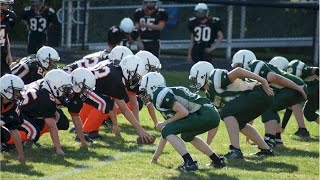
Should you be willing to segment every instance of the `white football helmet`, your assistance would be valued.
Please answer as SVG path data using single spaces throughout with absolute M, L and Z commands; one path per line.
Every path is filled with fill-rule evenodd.
M 143 95 L 148 98 L 153 98 L 153 94 L 159 86 L 160 87 L 166 87 L 166 83 L 164 78 L 160 73 L 156 72 L 150 72 L 143 76 L 143 77 L 140 84 L 139 90 L 142 94 Z
M 81 67 L 80 67 L 76 69 L 70 74 L 71 76 L 71 81 L 73 85 L 73 91 L 77 93 L 81 93 L 82 92 L 84 88 L 91 91 L 95 88 L 96 82 L 95 76 L 93 74 L 89 69 Z
M 122 70 L 124 78 L 128 81 L 130 86 L 135 87 L 138 85 L 141 79 L 141 77 L 145 75 L 146 73 L 142 60 L 137 56 L 133 55 L 128 55 L 120 62 L 120 66 Z
M 199 3 L 195 6 L 194 10 L 196 14 L 196 17 L 199 18 L 203 18 L 208 16 L 209 14 L 209 9 L 207 5 L 208 4 L 203 3 Z
M 14 0 L 0 0 L 0 3 L 7 4 L 14 4 Z
M 159 60 L 156 56 L 149 52 L 144 50 L 140 50 L 137 54 L 136 52 L 136 56 L 138 56 L 142 61 L 145 65 L 145 69 L 147 72 L 151 72 L 158 71 L 161 69 L 161 64 Z
M 116 66 L 118 66 L 122 59 L 129 55 L 133 55 L 132 51 L 128 48 L 124 46 L 117 46 L 113 48 L 109 54 L 108 57 L 113 63 Z
M 232 62 L 231 66 L 234 68 L 239 66 L 237 65 L 239 65 L 244 68 L 247 69 L 249 68 L 249 63 L 254 60 L 258 60 L 257 59 L 255 55 L 252 51 L 244 49 L 242 50 L 240 50 L 234 54 L 232 61 Z
M 45 75 L 43 84 L 43 88 L 48 90 L 50 92 L 57 98 L 62 97 L 67 95 L 68 96 L 72 91 L 72 87 L 71 76 L 67 73 L 64 71 L 60 69 L 54 69 L 50 71 Z
M 133 22 L 130 18 L 126 17 L 127 18 L 123 18 L 121 21 L 119 26 L 120 30 L 121 30 L 126 33 L 131 33 L 135 27 L 134 23 Z
M 285 57 L 279 56 L 277 56 L 273 58 L 269 61 L 269 65 L 270 64 L 274 66 L 283 71 L 286 71 L 288 66 L 289 62 Z
M 36 58 L 44 68 L 48 69 L 50 65 L 51 65 L 55 62 L 58 62 L 60 59 L 58 52 L 54 49 L 48 46 L 43 46 L 38 50 L 36 54 Z
M 21 92 L 24 88 L 24 83 L 20 77 L 10 74 L 4 74 L 0 79 L 0 88 L 1 96 L 11 101 L 16 100 L 18 100 L 21 96 L 22 98 Z
M 209 79 L 209 75 L 214 68 L 212 64 L 208 62 L 204 61 L 200 61 L 195 64 L 194 64 L 190 70 L 190 72 L 189 79 L 193 81 L 193 85 L 189 86 L 192 88 L 198 90 L 204 86 L 206 81 Z

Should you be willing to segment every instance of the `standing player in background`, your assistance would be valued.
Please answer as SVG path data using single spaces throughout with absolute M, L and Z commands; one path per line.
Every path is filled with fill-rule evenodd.
M 189 19 L 189 23 L 188 28 L 191 33 L 189 46 L 188 53 L 187 62 L 191 63 L 192 61 L 195 63 L 199 61 L 203 61 L 212 62 L 212 53 L 217 47 L 223 38 L 222 27 L 220 19 L 216 17 L 209 16 L 209 10 L 207 5 L 203 3 L 200 3 L 195 6 L 195 10 L 196 16 Z
M 1 17 L 0 18 L 0 32 L 1 60 L 1 65 L 0 63 L 1 69 L 1 76 L 7 73 L 11 73 L 9 66 L 13 62 L 10 48 L 9 36 L 8 35 L 14 25 L 16 20 L 16 16 L 14 12 L 10 10 L 10 5 L 14 3 L 14 1 L 12 0 L 0 0 L 0 7 L 1 5 L 0 13 Z
M 123 18 L 120 23 L 119 27 L 117 26 L 113 26 L 109 29 L 108 34 L 108 48 L 106 49 L 110 49 L 109 51 L 116 46 L 119 45 L 128 47 L 131 51 L 135 53 L 139 51 L 139 50 L 143 48 L 139 34 L 138 30 L 134 25 L 133 21 L 129 18 Z
M 134 21 L 136 26 L 139 30 L 140 31 L 141 39 L 144 49 L 150 52 L 156 56 L 159 57 L 160 51 L 160 35 L 161 29 L 162 31 L 165 26 L 165 24 L 168 19 L 168 15 L 166 11 L 157 7 L 158 5 L 158 0 L 143 0 L 143 8 L 140 8 L 135 11 L 134 16 Z
M 50 24 L 50 23 L 58 25 L 58 21 L 57 16 L 54 10 L 54 9 L 48 7 L 44 5 L 44 0 L 31 0 L 31 6 L 26 7 L 23 11 L 19 16 L 18 21 L 23 20 L 27 23 L 29 32 L 28 39 L 28 54 L 36 54 L 37 50 L 41 48 L 42 46 L 47 44 L 47 30 Z

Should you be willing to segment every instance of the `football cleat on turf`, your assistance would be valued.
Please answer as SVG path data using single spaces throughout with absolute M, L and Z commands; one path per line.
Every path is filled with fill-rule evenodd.
M 276 138 L 275 141 L 276 146 L 283 146 L 283 142 L 281 138 Z
M 241 159 L 243 158 L 243 154 L 240 149 L 238 149 L 234 147 L 231 145 L 230 145 L 229 149 L 231 150 L 225 155 L 224 156 L 228 159 Z
M 88 137 L 89 136 L 85 134 L 84 137 L 86 142 L 93 143 L 93 140 L 92 139 Z M 77 142 L 80 142 L 80 140 L 78 136 L 78 134 L 75 138 L 76 143 Z
M 111 119 L 109 117 L 107 120 L 106 118 L 103 122 L 103 126 L 104 125 L 107 127 L 112 127 L 113 125 L 113 123 Z
M 215 169 L 220 169 L 226 167 L 227 165 L 224 158 L 222 157 L 220 157 L 220 162 L 218 163 L 214 163 L 213 161 L 209 164 L 207 164 L 207 166 L 217 168 Z
M 186 161 L 186 162 L 179 166 L 178 166 L 177 170 L 182 171 L 193 172 L 198 171 L 198 166 L 197 161 Z
M 103 139 L 103 137 L 97 132 L 99 131 L 94 131 L 87 133 L 84 135 L 93 140 L 96 139 Z
M 254 154 L 256 156 L 261 156 L 259 157 L 264 156 L 275 156 L 275 155 L 274 151 L 270 148 L 271 149 L 260 149 L 261 151 Z
M 75 127 L 74 126 L 70 128 L 69 133 L 76 133 Z
M 300 128 L 293 134 L 299 137 L 310 137 L 310 134 L 306 128 Z
M 276 147 L 276 144 L 275 139 L 271 138 L 267 136 L 266 137 L 265 135 L 264 140 L 270 148 Z

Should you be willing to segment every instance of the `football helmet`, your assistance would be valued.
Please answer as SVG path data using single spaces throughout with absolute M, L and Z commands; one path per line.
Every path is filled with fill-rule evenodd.
M 158 6 L 158 0 L 143 0 L 143 6 L 146 8 L 151 10 L 157 8 Z
M 200 61 L 195 64 L 194 64 L 190 70 L 190 72 L 189 79 L 193 81 L 193 83 L 190 87 L 193 89 L 194 89 L 198 90 L 204 86 L 206 81 L 209 79 L 209 75 L 214 68 L 212 64 L 208 62 L 204 61 Z
M 73 87 L 73 91 L 77 93 L 81 93 L 84 88 L 91 91 L 95 88 L 96 82 L 95 76 L 93 74 L 89 69 L 81 67 L 80 67 L 71 72 L 71 80 Z
M 70 95 L 72 91 L 72 87 L 71 76 L 67 73 L 64 71 L 60 69 L 54 69 L 50 71 L 45 75 L 43 84 L 43 88 L 48 90 L 49 92 L 53 94 L 53 96 L 57 98 L 61 97 L 68 96 Z
M 153 98 L 153 94 L 159 86 L 160 87 L 166 87 L 166 83 L 164 78 L 160 73 L 156 72 L 150 72 L 143 76 L 143 77 L 140 84 L 139 91 L 141 92 L 142 96 L 144 96 L 150 100 L 151 97 L 151 99 Z
M 124 77 L 129 84 L 131 88 L 132 88 L 136 87 L 139 83 L 141 79 L 141 77 L 145 75 L 146 73 L 145 69 L 144 68 L 142 60 L 137 56 L 133 55 L 128 55 L 120 62 L 120 66 L 122 70 L 123 74 Z
M 7 4 L 14 4 L 14 0 L 0 0 L 0 3 Z
M 203 3 L 199 3 L 195 6 L 194 10 L 196 14 L 196 17 L 199 18 L 204 18 L 208 16 L 209 14 L 209 9 L 207 5 L 208 4 Z
M 109 60 L 110 59 L 114 66 L 118 66 L 122 59 L 129 55 L 133 55 L 132 51 L 128 48 L 124 46 L 117 46 L 113 48 L 108 56 Z
M 249 67 L 250 62 L 254 60 L 258 60 L 257 59 L 255 55 L 252 51 L 244 49 L 243 50 L 239 50 L 239 51 L 235 53 L 233 57 L 231 66 L 234 68 L 240 66 L 246 69 L 250 68 Z
M 44 6 L 44 1 L 46 0 L 30 0 L 30 2 L 31 6 L 37 8 L 42 8 L 40 7 Z
M 127 18 L 123 18 L 121 21 L 119 26 L 120 30 L 126 33 L 131 33 L 135 27 L 134 23 L 133 22 L 130 18 L 126 17 Z
M 288 66 L 289 62 L 285 57 L 280 56 L 276 56 L 270 60 L 269 63 L 270 64 L 274 66 L 283 71 L 286 71 Z
M 148 72 L 152 72 L 156 71 L 160 72 L 159 71 L 161 68 L 161 64 L 159 60 L 156 56 L 149 52 L 144 50 L 140 50 L 137 54 L 136 52 L 136 56 L 138 56 L 142 61 L 145 65 L 145 70 Z
M 22 97 L 21 92 L 24 88 L 24 83 L 20 77 L 10 74 L 4 74 L 0 79 L 0 88 L 1 96 L 11 101 L 18 100 Z
M 37 61 L 39 61 L 41 65 L 42 66 L 46 69 L 50 68 L 49 67 L 49 66 L 53 66 L 56 61 L 57 63 L 60 59 L 58 52 L 54 49 L 48 46 L 43 46 L 37 51 L 36 56 Z

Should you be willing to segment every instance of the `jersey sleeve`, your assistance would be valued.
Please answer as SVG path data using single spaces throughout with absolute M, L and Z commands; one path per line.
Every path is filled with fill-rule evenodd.
M 58 17 L 57 19 L 57 14 L 55 12 L 53 8 L 49 8 L 48 12 L 49 10 L 48 17 L 50 22 L 56 25 L 59 24 Z
M 14 11 L 9 11 L 9 25 L 10 29 L 13 29 L 14 25 L 16 24 L 18 19 L 16 13 L 15 15 Z
M 121 99 L 128 99 L 127 90 L 126 92 L 126 87 L 122 78 L 122 75 L 114 73 L 113 74 L 114 84 L 112 86 L 112 93 L 114 98 Z
M 83 103 L 82 99 L 81 99 L 79 94 L 76 94 L 76 95 L 72 97 L 68 103 L 63 103 L 63 105 L 67 107 L 69 112 L 71 116 L 78 116 L 83 105 Z
M 156 98 L 156 103 L 157 107 L 163 108 L 166 109 L 172 109 L 174 102 L 176 102 L 176 100 L 173 93 L 167 88 L 163 88 L 165 89 L 162 89 L 159 93 Z
M 194 29 L 194 21 L 195 17 L 193 17 L 189 19 L 188 24 L 188 28 L 189 32 L 193 33 Z
M 57 109 L 54 97 L 50 94 L 48 93 L 44 93 L 39 96 L 39 112 L 43 118 L 54 118 Z
M 142 9 L 141 8 L 137 8 L 139 9 L 136 9 L 134 15 L 133 16 L 134 22 L 139 23 L 140 21 Z
M 220 18 L 213 17 L 213 21 L 215 26 L 217 29 L 217 31 L 222 31 L 223 30 L 222 27 L 222 23 L 220 19 Z
M 164 22 L 168 21 L 168 13 L 163 9 L 159 9 L 159 21 L 166 21 Z

